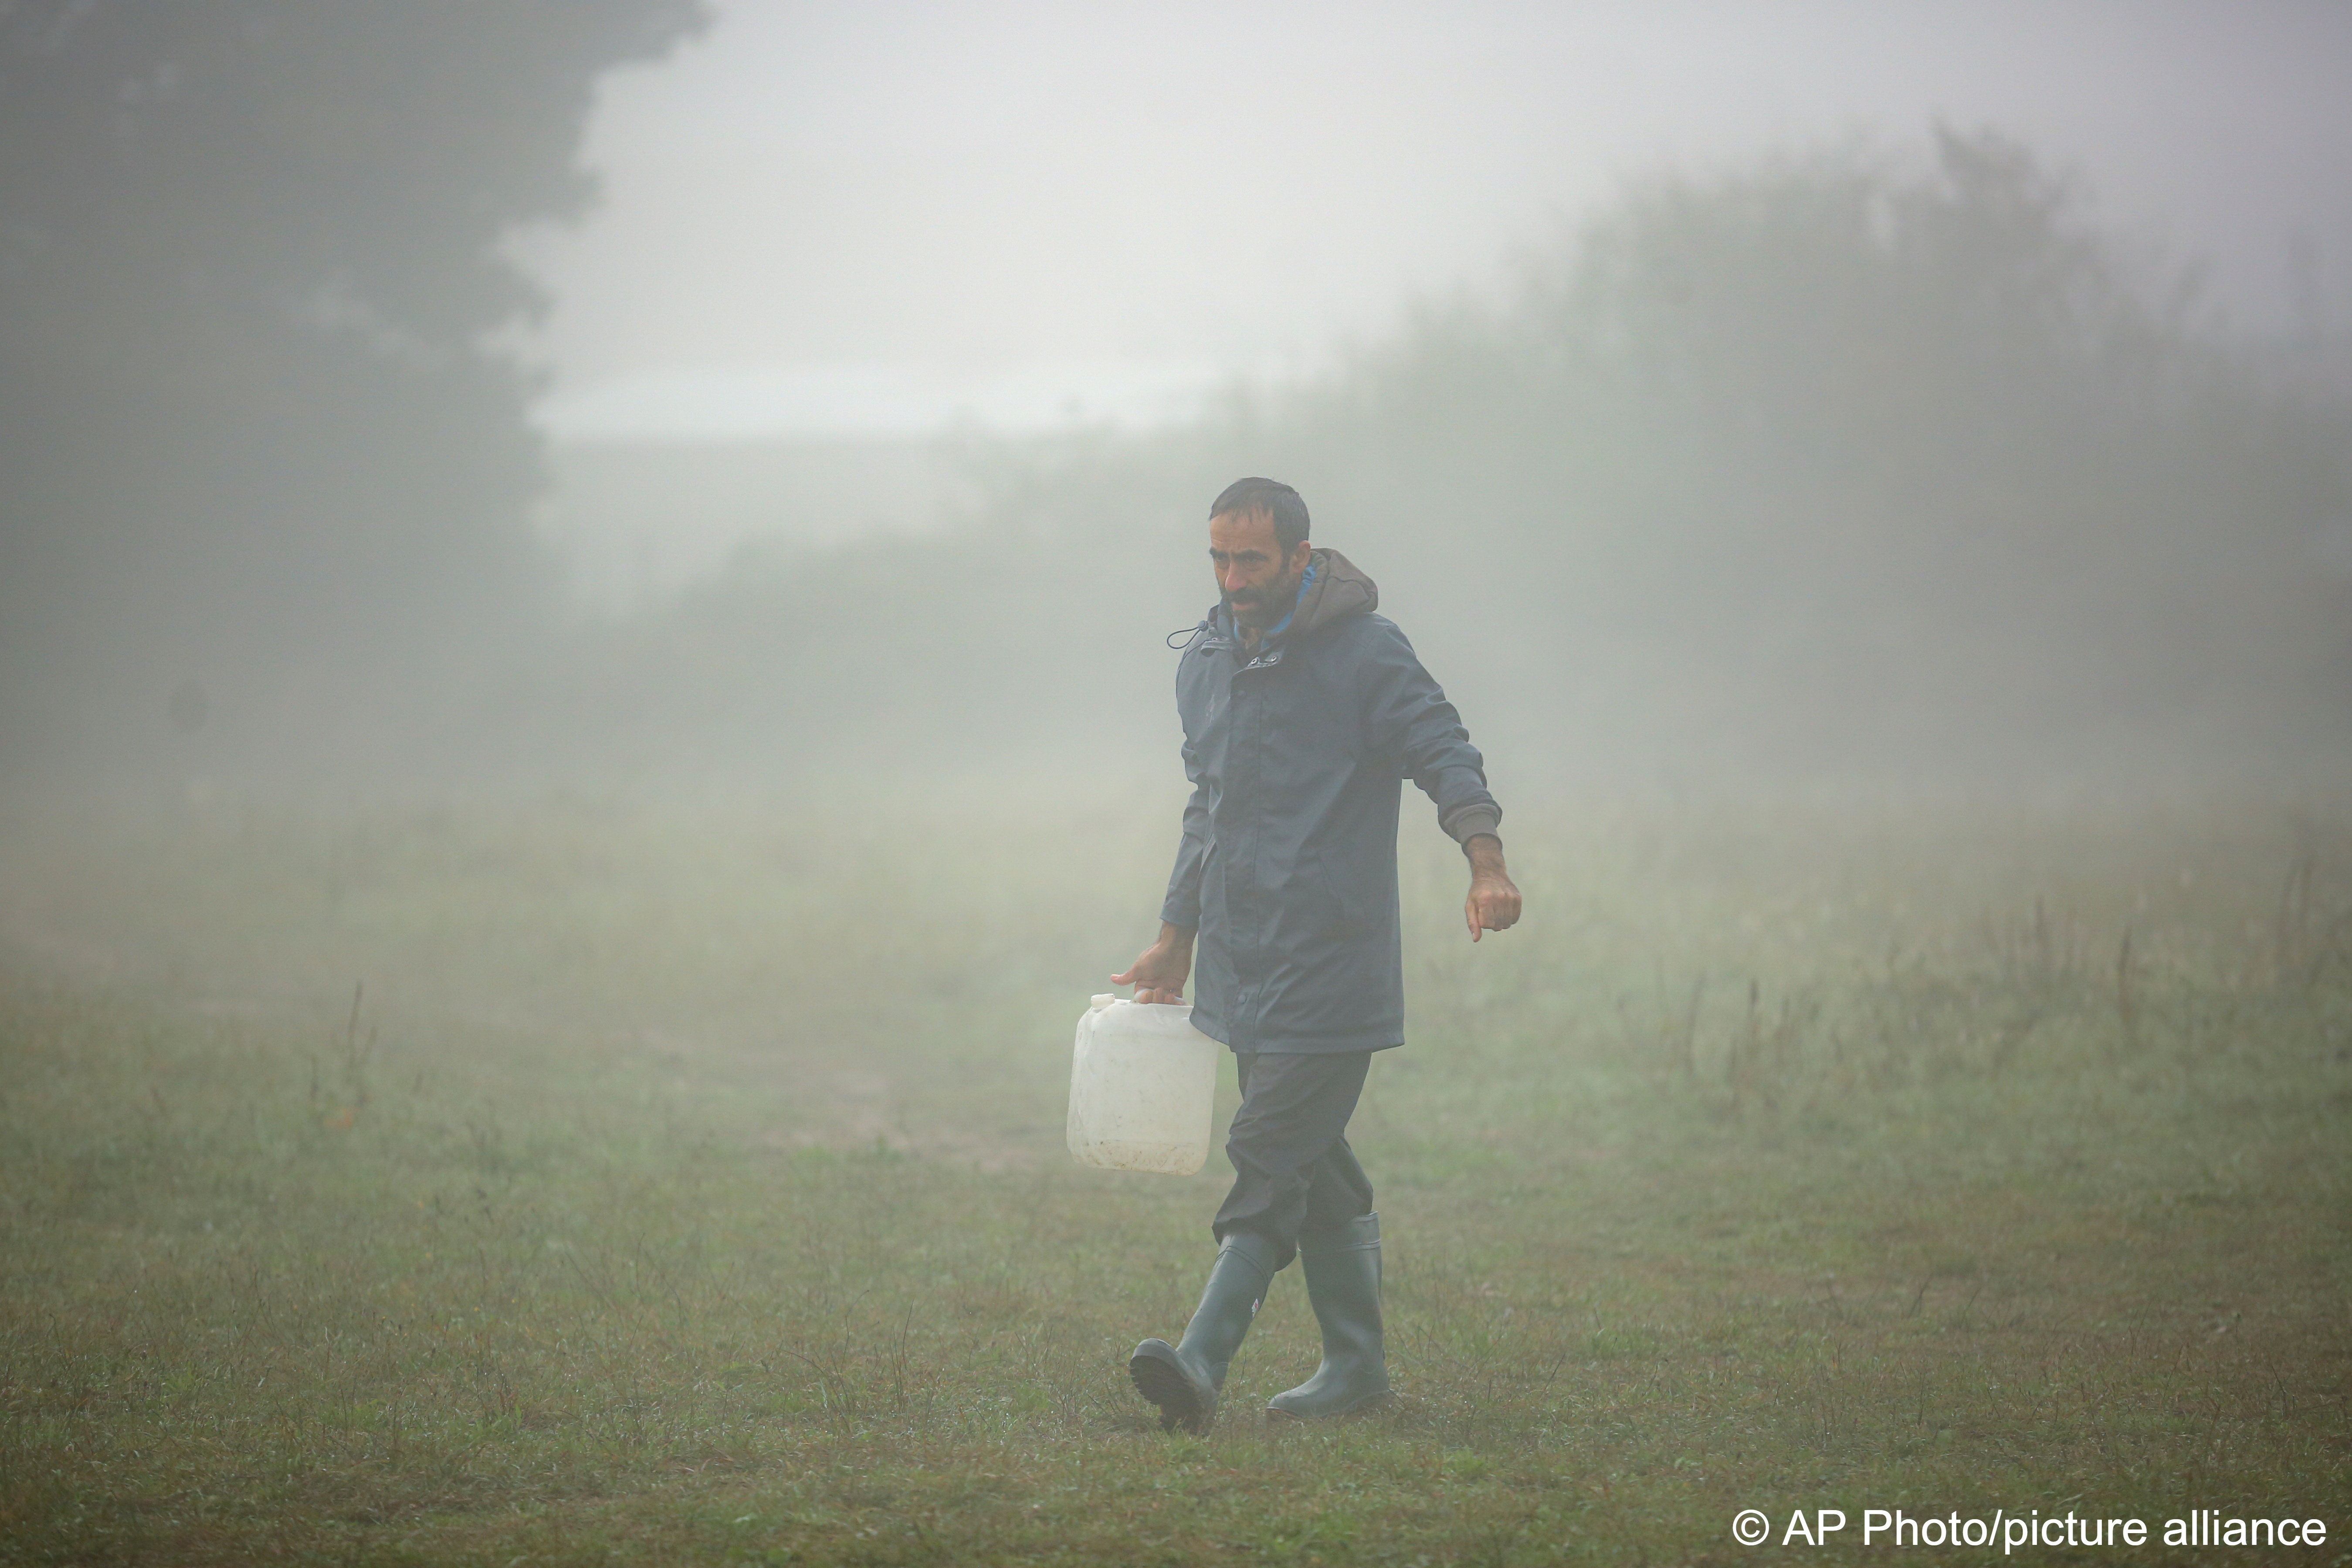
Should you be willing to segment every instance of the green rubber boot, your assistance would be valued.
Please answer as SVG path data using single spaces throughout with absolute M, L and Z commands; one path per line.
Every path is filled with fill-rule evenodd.
M 1272 1398 L 1268 1415 L 1297 1419 L 1333 1418 L 1369 1409 L 1385 1401 L 1391 1390 L 1384 1360 L 1381 1304 L 1381 1245 L 1377 1215 L 1367 1214 L 1333 1231 L 1300 1237 L 1298 1251 L 1312 1308 L 1322 1331 L 1323 1358 L 1315 1374 L 1306 1383 Z
M 1162 1429 L 1205 1433 L 1213 1420 L 1219 1393 L 1230 1362 L 1245 1335 L 1276 1271 L 1276 1245 L 1254 1233 L 1235 1230 L 1223 1239 L 1199 1305 L 1177 1346 L 1153 1337 L 1139 1342 L 1129 1361 L 1130 1376 L 1139 1394 L 1160 1408 Z

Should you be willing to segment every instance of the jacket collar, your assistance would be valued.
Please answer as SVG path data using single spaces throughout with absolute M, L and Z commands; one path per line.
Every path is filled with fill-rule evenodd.
M 1252 662 L 1277 654 L 1283 647 L 1330 624 L 1375 610 L 1379 601 L 1377 585 L 1370 577 L 1335 549 L 1313 549 L 1292 611 L 1261 639 Z M 1213 606 L 1201 626 L 1206 636 L 1196 645 L 1207 648 L 1237 648 L 1244 646 L 1230 610 L 1222 601 Z

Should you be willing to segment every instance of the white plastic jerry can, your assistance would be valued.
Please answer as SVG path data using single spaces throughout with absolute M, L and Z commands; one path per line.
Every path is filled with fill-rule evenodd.
M 1082 1165 L 1189 1176 L 1203 1168 L 1209 1151 L 1218 1061 L 1225 1047 L 1192 1026 L 1190 1004 L 1136 1004 L 1108 994 L 1095 996 L 1076 1026 L 1067 1121 L 1068 1150 Z

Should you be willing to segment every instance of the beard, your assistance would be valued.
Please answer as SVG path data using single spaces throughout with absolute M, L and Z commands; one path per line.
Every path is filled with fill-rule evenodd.
M 1293 575 L 1259 588 L 1225 591 L 1222 595 L 1223 602 L 1237 625 L 1263 627 L 1281 619 L 1296 604 L 1299 587 L 1299 576 Z

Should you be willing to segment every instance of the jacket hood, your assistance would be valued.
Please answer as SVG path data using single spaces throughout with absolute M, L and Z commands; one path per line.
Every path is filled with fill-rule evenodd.
M 1371 613 L 1379 603 L 1378 588 L 1371 578 L 1336 550 L 1317 547 L 1310 552 L 1309 565 L 1313 574 L 1297 606 L 1285 636 L 1297 637 L 1349 616 Z

